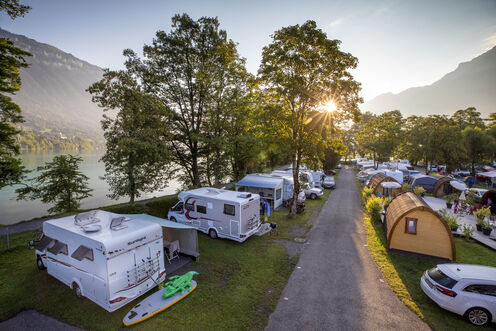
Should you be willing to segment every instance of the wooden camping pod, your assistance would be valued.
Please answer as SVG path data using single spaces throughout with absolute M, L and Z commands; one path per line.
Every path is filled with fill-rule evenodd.
M 492 214 L 496 214 L 496 191 L 494 190 L 488 190 L 482 197 L 480 201 L 480 204 L 484 206 L 487 205 L 488 205 L 489 199 L 491 200 L 491 212 Z
M 373 189 L 373 194 L 378 196 L 379 192 L 382 196 L 386 196 L 384 189 L 381 185 L 381 183 L 386 182 L 395 182 L 399 184 L 399 183 L 395 178 L 388 176 L 383 173 L 378 173 L 374 175 L 373 175 L 370 180 L 368 186 L 368 187 Z M 394 197 L 401 193 L 402 191 L 401 187 L 399 188 L 392 189 L 391 195 Z
M 433 193 L 435 197 L 442 197 L 449 194 L 453 193 L 455 191 L 459 193 L 461 193 L 450 186 L 450 181 L 454 179 L 447 177 L 439 177 L 439 179 L 435 182 L 434 186 Z
M 387 249 L 394 249 L 443 258 L 454 261 L 456 258 L 456 250 L 452 234 L 450 229 L 444 220 L 419 197 L 411 192 L 406 192 L 393 199 L 387 208 L 385 218 L 386 222 L 387 244 Z

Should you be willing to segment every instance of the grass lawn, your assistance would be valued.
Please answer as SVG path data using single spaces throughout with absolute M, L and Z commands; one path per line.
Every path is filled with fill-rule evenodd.
M 177 273 L 183 273 L 190 270 L 199 271 L 198 288 L 184 300 L 165 311 L 140 324 L 132 327 L 138 329 L 174 329 L 178 330 L 191 329 L 263 329 L 267 323 L 269 315 L 275 308 L 281 293 L 298 259 L 298 255 L 290 259 L 285 251 L 284 240 L 293 241 L 294 237 L 304 237 L 310 228 L 308 220 L 324 204 L 330 192 L 325 189 L 325 196 L 313 201 L 306 200 L 306 212 L 293 219 L 287 218 L 287 211 L 274 212 L 269 220 L 277 222 L 279 232 L 277 236 L 253 236 L 243 243 L 220 239 L 214 240 L 199 232 L 199 246 L 201 255 L 199 261 L 191 263 Z M 54 317 L 61 321 L 90 330 L 105 330 L 121 328 L 124 315 L 145 296 L 139 298 L 113 313 L 109 313 L 87 299 L 77 299 L 70 289 L 44 271 L 37 271 L 34 256 L 34 251 L 27 248 L 27 242 L 32 239 L 36 231 L 28 231 L 11 236 L 11 250 L 7 252 L 5 237 L 0 238 L 0 321 L 5 320 L 26 309 L 33 309 Z M 175 201 L 169 200 L 156 202 L 146 210 L 162 218 L 169 205 Z M 126 208 L 119 205 L 120 212 Z
M 364 220 L 367 231 L 367 239 L 370 252 L 391 288 L 406 305 L 424 319 L 433 330 L 478 330 L 491 329 L 491 327 L 482 328 L 473 326 L 461 316 L 442 309 L 438 306 L 424 294 L 420 286 L 420 278 L 423 272 L 439 263 L 438 259 L 407 255 L 386 250 L 386 240 L 384 227 L 381 223 L 371 222 L 370 217 L 365 215 Z M 478 264 L 496 267 L 496 252 L 475 242 L 455 237 L 457 263 Z

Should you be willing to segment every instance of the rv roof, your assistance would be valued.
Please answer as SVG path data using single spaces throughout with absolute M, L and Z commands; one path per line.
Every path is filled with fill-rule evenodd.
M 242 197 L 241 192 L 227 190 L 219 189 L 208 187 L 199 188 L 179 193 L 178 198 L 184 201 L 184 197 L 188 195 L 194 195 L 208 197 L 213 199 L 224 200 L 232 201 L 242 203 L 246 202 L 254 198 L 259 199 L 259 195 L 252 193 L 250 197 Z
M 246 186 L 250 187 L 269 188 L 275 188 L 283 184 L 283 178 L 274 177 L 267 175 L 249 174 L 242 179 L 236 183 L 236 186 Z

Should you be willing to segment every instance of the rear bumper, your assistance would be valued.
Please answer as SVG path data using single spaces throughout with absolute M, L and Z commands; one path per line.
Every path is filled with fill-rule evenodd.
M 430 287 L 427 283 L 425 279 L 425 275 L 422 275 L 420 282 L 421 288 L 426 295 L 439 306 L 442 308 L 462 316 L 465 312 L 461 312 L 452 305 L 452 301 L 455 299 L 443 294 L 442 294 L 436 289 Z

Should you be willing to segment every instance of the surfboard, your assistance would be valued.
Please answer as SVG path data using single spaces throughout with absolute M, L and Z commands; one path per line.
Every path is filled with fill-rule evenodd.
M 174 295 L 166 299 L 162 299 L 163 290 L 159 290 L 149 296 L 143 300 L 131 309 L 128 314 L 124 317 L 123 322 L 124 326 L 129 326 L 143 321 L 165 310 L 181 300 L 187 296 L 196 289 L 197 285 L 196 281 L 191 280 L 192 289 L 186 290 L 182 295 L 180 291 L 174 294 Z

